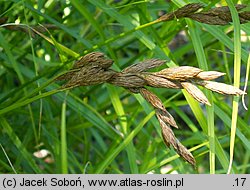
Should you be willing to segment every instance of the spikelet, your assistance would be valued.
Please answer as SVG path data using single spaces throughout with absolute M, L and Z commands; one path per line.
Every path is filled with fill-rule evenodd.
M 206 97 L 198 87 L 193 84 L 189 82 L 181 82 L 181 84 L 186 91 L 195 99 L 201 103 L 203 103 L 207 105 L 211 106 L 211 105 L 207 98 Z
M 122 70 L 122 72 L 127 73 L 138 73 L 149 70 L 150 69 L 158 67 L 162 65 L 166 62 L 165 60 L 155 59 L 151 59 L 147 60 L 140 62 L 136 64 L 134 64 Z
M 168 79 L 165 78 L 160 75 L 152 73 L 153 74 L 149 73 L 141 73 L 143 74 L 139 74 L 137 75 L 144 79 L 147 83 L 148 86 L 151 86 L 157 88 L 176 88 L 178 89 L 182 87 L 179 81 L 175 81 Z
M 167 123 L 172 126 L 176 128 L 178 128 L 178 127 L 174 119 L 170 113 L 166 110 L 162 102 L 156 95 L 144 88 L 140 88 L 139 91 L 142 96 L 155 108 L 156 112 L 160 115 L 162 120 L 166 123 Z
M 208 89 L 212 91 L 214 91 L 221 94 L 230 95 L 241 95 L 246 94 L 245 92 L 236 87 L 222 83 L 211 81 L 203 81 L 198 83 L 200 84 L 199 85 L 203 86 Z
M 189 66 L 182 66 L 180 67 L 176 67 L 164 69 L 156 73 L 156 75 L 160 76 L 164 78 L 172 80 L 176 80 L 185 81 L 185 80 L 193 78 L 201 72 L 203 71 L 201 69 Z
M 179 155 L 189 163 L 194 166 L 196 165 L 196 162 L 192 154 L 188 151 L 186 147 L 181 144 L 178 139 L 177 140 L 173 132 L 169 126 L 163 121 L 161 115 L 157 112 L 156 111 L 156 115 L 159 121 L 162 131 L 162 136 L 165 143 L 169 148 L 171 144 L 173 148 L 174 148 Z
M 196 77 L 196 78 L 204 80 L 213 80 L 226 74 L 221 72 L 215 71 L 203 71 L 199 73 Z
M 232 22 L 232 17 L 230 11 L 230 10 L 227 6 L 217 7 L 206 11 L 204 10 L 198 11 L 204 6 L 198 3 L 191 3 L 193 4 L 188 4 L 183 7 L 180 8 L 173 12 L 165 14 L 156 20 L 158 22 L 164 22 L 185 17 L 189 18 L 194 20 L 205 24 L 216 25 L 226 25 Z M 249 21 L 250 19 L 250 12 L 248 11 L 242 11 L 242 9 L 246 7 L 246 5 L 238 4 L 236 4 L 235 7 L 239 14 L 239 18 L 241 23 L 245 23 Z

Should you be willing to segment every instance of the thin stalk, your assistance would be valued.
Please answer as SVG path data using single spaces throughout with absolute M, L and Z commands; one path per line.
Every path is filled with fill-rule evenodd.
M 230 0 L 226 0 L 227 3 L 231 13 L 233 22 L 234 30 L 234 86 L 239 87 L 240 83 L 240 77 L 241 59 L 241 49 L 240 30 L 240 23 L 238 14 L 236 9 L 234 6 L 233 2 Z M 241 99 L 237 96 L 236 95 L 233 99 L 232 116 L 231 128 L 230 145 L 230 160 L 227 173 L 231 173 L 232 166 L 233 162 L 234 150 L 235 137 L 237 124 L 238 110 L 239 99 Z
M 68 90 L 65 95 L 65 97 L 64 101 L 62 105 L 61 120 L 61 152 L 60 150 L 61 154 L 61 171 L 63 174 L 67 174 L 68 173 L 68 169 L 67 154 L 67 144 L 66 127 L 66 99 L 68 92 Z
M 115 41 L 132 33 L 147 27 L 157 23 L 162 22 L 158 20 L 154 20 L 154 21 L 138 26 L 131 30 L 121 33 L 118 35 L 112 38 L 110 38 L 100 43 L 95 45 L 91 48 L 84 51 L 83 54 L 86 54 L 91 52 L 99 48 L 100 48 L 105 45 L 110 44 L 110 43 Z

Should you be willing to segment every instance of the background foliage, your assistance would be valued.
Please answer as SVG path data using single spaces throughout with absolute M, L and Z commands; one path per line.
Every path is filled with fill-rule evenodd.
M 81 87 L 68 91 L 58 92 L 61 82 L 53 82 L 53 78 L 68 70 L 79 56 L 94 51 L 101 51 L 114 60 L 114 69 L 119 70 L 136 62 L 151 58 L 168 59 L 167 66 L 184 65 L 199 67 L 206 70 L 216 70 L 227 73 L 219 80 L 233 85 L 236 60 L 234 52 L 240 52 L 241 65 L 239 69 L 241 90 L 245 82 L 249 50 L 250 23 L 241 25 L 241 43 L 234 45 L 236 33 L 233 24 L 225 26 L 212 26 L 195 22 L 188 19 L 181 19 L 163 23 L 143 25 L 157 18 L 163 13 L 172 11 L 185 4 L 198 1 L 184 1 L 175 0 L 170 2 L 165 0 L 149 1 L 135 1 L 131 0 L 119 1 L 88 0 L 54 1 L 13 0 L 0 2 L 0 18 L 7 17 L 8 24 L 19 23 L 25 25 L 16 31 L 1 25 L 0 34 L 0 173 L 150 173 L 226 173 L 229 165 L 230 140 L 232 120 L 232 97 L 206 92 L 209 99 L 214 105 L 209 108 L 197 103 L 182 90 L 152 89 L 163 101 L 168 111 L 174 116 L 180 128 L 174 131 L 179 140 L 186 146 L 190 148 L 197 161 L 197 170 L 178 157 L 172 149 L 167 149 L 161 138 L 160 127 L 151 108 L 141 96 L 130 93 L 124 89 L 105 84 L 96 86 Z M 250 173 L 250 146 L 250 110 L 244 110 L 240 100 L 238 115 L 232 173 Z M 39 26 L 51 24 L 57 27 L 38 35 L 27 30 L 27 26 Z M 204 1 L 199 1 L 208 7 L 227 5 L 224 1 Z M 237 3 L 237 1 L 227 1 L 227 3 Z M 249 100 L 246 96 L 245 101 L 249 105 Z

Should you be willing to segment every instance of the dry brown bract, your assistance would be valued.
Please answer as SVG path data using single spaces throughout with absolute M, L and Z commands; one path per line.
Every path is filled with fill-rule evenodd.
M 181 18 L 185 17 L 190 18 L 199 22 L 212 25 L 226 25 L 230 22 L 232 22 L 232 19 L 230 11 L 228 7 L 227 6 L 217 7 L 206 11 L 200 9 L 204 8 L 203 4 L 198 3 L 192 3 L 182 7 L 171 13 L 168 13 L 162 16 L 157 20 L 160 21 L 168 21 L 172 20 L 176 18 Z M 241 4 L 236 4 L 235 7 L 236 9 L 239 13 L 239 18 L 241 23 L 245 23 L 249 21 L 250 19 L 250 12 L 248 11 L 244 11 L 242 10 L 248 6 Z
M 137 63 L 124 69 L 120 72 L 115 71 L 110 68 L 113 62 L 113 61 L 105 57 L 104 53 L 94 52 L 93 53 L 87 54 L 74 64 L 73 68 L 69 72 L 58 77 L 57 80 L 67 80 L 67 83 L 61 87 L 64 88 L 72 88 L 80 86 L 84 86 L 101 84 L 106 82 L 114 85 L 123 87 L 134 93 L 140 93 L 154 108 L 162 130 L 162 134 L 164 141 L 167 146 L 171 145 L 176 150 L 178 154 L 191 164 L 195 166 L 195 160 L 191 153 L 177 140 L 171 128 L 172 127 L 178 128 L 178 127 L 174 119 L 165 108 L 161 100 L 153 93 L 146 89 L 146 86 L 149 86 L 159 88 L 169 88 L 184 89 L 198 101 L 205 104 L 210 105 L 209 101 L 200 89 L 196 85 L 202 86 L 208 89 L 222 94 L 239 95 L 245 94 L 244 92 L 233 86 L 221 83 L 210 81 L 224 75 L 224 73 L 213 71 L 204 71 L 195 67 L 185 66 L 164 69 L 158 72 L 148 72 L 148 70 L 163 65 L 166 61 L 157 59 L 152 59 Z

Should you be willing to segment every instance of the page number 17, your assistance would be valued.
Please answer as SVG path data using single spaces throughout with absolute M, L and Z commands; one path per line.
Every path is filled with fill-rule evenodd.
M 236 186 L 239 187 L 239 186 L 243 187 L 246 180 L 246 178 L 236 178 L 234 181 L 237 183 L 232 186 Z

